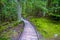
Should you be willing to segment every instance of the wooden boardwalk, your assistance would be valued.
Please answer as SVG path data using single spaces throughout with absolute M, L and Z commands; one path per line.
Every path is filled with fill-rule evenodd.
M 25 24 L 23 33 L 22 33 L 20 38 L 18 39 L 21 40 L 38 40 L 38 37 L 35 29 L 34 28 L 28 21 L 24 20 L 23 20 Z

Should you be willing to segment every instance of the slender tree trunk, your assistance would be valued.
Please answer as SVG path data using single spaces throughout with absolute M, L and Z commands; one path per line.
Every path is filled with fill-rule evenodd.
M 21 5 L 18 4 L 18 19 L 20 22 L 21 18 L 22 9 Z
M 19 0 L 15 0 L 15 1 L 17 4 L 17 10 L 18 16 L 18 20 L 21 21 L 21 19 L 22 7 L 20 3 L 19 4 Z

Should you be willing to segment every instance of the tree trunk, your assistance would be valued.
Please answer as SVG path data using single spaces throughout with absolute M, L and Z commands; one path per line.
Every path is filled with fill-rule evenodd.
M 20 5 L 19 0 L 15 0 L 15 1 L 17 4 L 17 10 L 18 16 L 18 20 L 21 21 L 21 16 L 22 10 L 21 3 Z

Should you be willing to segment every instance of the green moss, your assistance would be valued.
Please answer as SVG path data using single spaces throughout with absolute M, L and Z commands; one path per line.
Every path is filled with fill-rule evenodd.
M 58 23 L 59 24 L 53 23 L 51 22 L 53 21 L 45 18 L 31 18 L 31 20 L 29 21 L 33 22 L 36 27 L 36 28 L 38 31 L 39 32 L 45 37 L 50 37 L 48 38 L 53 37 L 54 37 L 54 34 L 56 34 L 60 35 L 60 24 Z

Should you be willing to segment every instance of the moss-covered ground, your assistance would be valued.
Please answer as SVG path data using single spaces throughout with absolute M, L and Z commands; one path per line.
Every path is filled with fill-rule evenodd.
M 49 38 L 53 38 L 55 34 L 58 34 L 59 37 L 60 33 L 60 23 L 53 23 L 53 21 L 49 19 L 45 18 L 31 18 L 30 20 L 36 27 L 37 31 L 43 35 L 44 37 Z

